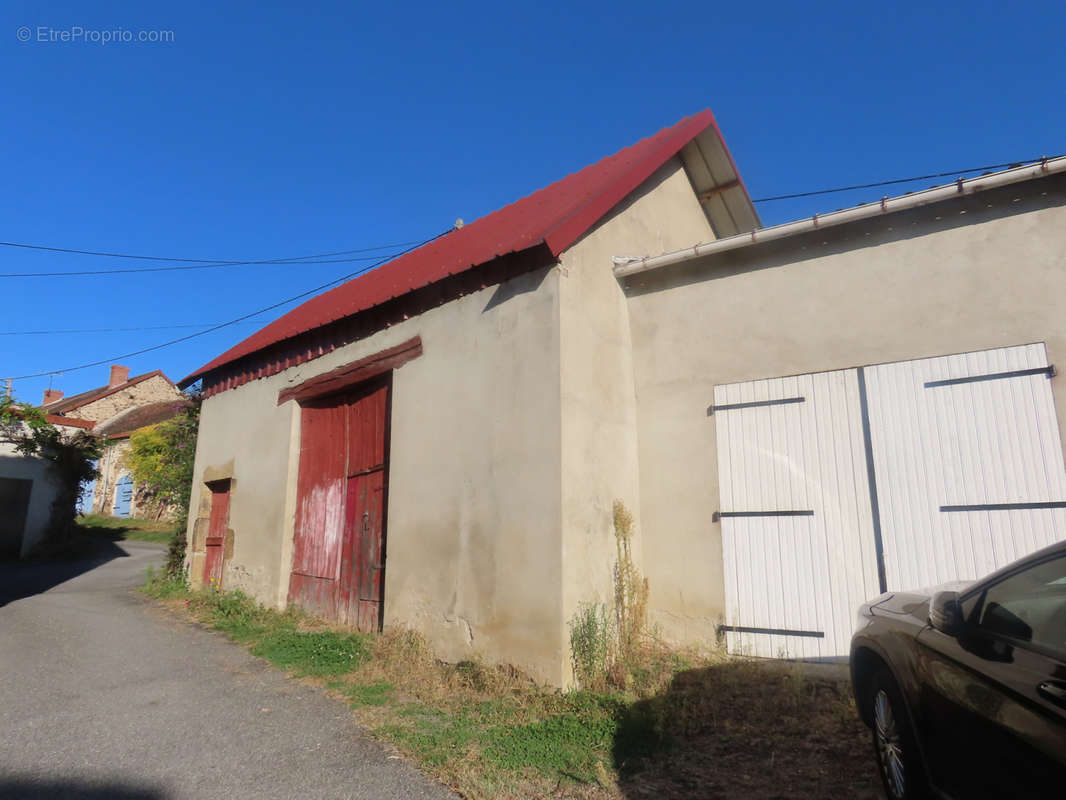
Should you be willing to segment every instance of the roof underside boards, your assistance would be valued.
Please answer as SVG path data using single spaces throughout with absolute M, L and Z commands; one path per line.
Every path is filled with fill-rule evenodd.
M 367 310 L 398 297 L 506 255 L 544 245 L 556 258 L 655 172 L 699 136 L 702 151 L 706 151 L 703 184 L 709 188 L 737 180 L 736 187 L 724 192 L 722 209 L 705 207 L 709 215 L 715 215 L 714 224 L 723 230 L 757 221 L 752 208 L 745 217 L 742 199 L 747 199 L 710 110 L 705 110 L 526 197 L 449 233 L 360 277 L 310 299 L 184 378 L 178 386 L 185 386 L 211 372 L 284 341 Z
M 50 414 L 46 414 L 45 418 L 48 423 L 59 426 L 82 428 L 89 430 L 93 429 L 97 423 L 79 418 Z
M 686 172 L 717 238 L 721 238 L 747 232 L 761 227 L 761 222 L 725 143 L 717 129 L 706 129 L 685 146 L 680 153 Z

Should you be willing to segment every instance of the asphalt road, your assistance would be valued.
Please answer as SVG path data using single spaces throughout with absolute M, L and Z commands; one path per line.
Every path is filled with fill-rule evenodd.
M 135 591 L 149 565 L 162 563 L 162 551 L 152 544 L 126 543 L 111 545 L 94 560 L 43 565 L 0 564 L 0 798 L 61 798 L 135 800 L 194 798 L 361 798 L 414 800 L 455 796 L 361 734 L 344 705 L 294 681 L 219 635 L 174 618 L 142 599 Z

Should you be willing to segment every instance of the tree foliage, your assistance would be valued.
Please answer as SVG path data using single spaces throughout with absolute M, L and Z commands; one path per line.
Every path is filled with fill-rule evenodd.
M 81 484 L 97 477 L 96 462 L 103 449 L 99 438 L 86 431 L 79 430 L 71 434 L 64 433 L 47 421 L 45 413 L 38 408 L 3 397 L 0 401 L 0 440 L 12 444 L 16 451 L 26 456 L 41 458 L 49 462 L 50 471 L 59 488 L 44 541 L 70 536 L 77 511 L 77 503 Z
M 130 435 L 130 450 L 124 460 L 138 491 L 148 504 L 173 510 L 177 530 L 168 555 L 168 572 L 174 573 L 181 570 L 185 554 L 185 529 L 187 524 L 200 412 L 201 398 L 197 395 L 189 397 L 186 403 L 176 406 L 176 416 L 164 422 L 135 431 Z

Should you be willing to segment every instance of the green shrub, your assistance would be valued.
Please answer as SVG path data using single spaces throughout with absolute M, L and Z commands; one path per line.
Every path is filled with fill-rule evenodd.
M 154 507 L 159 514 L 170 508 L 174 516 L 176 530 L 170 541 L 167 557 L 167 571 L 173 573 L 180 571 L 184 565 L 186 550 L 186 531 L 201 404 L 201 396 L 192 394 L 175 403 L 176 416 L 169 420 L 134 431 L 130 436 L 130 450 L 125 458 L 125 465 L 131 472 L 138 494 L 138 502 L 146 507 Z

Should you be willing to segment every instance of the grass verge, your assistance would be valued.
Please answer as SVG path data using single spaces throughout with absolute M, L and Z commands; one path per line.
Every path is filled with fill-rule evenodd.
M 93 514 L 78 516 L 76 527 L 84 534 L 108 539 L 112 541 L 131 540 L 161 543 L 169 543 L 174 533 L 174 522 L 130 518 L 119 518 Z
M 738 660 L 711 653 L 682 658 L 665 653 L 657 670 L 662 680 L 636 694 L 557 691 L 538 685 L 514 669 L 470 661 L 446 665 L 435 658 L 419 635 L 401 628 L 373 636 L 341 630 L 296 611 L 278 612 L 264 609 L 240 592 L 189 591 L 183 582 L 152 573 L 142 591 L 245 645 L 255 654 L 294 675 L 324 687 L 351 706 L 364 728 L 411 756 L 422 768 L 469 798 L 783 797 L 788 796 L 873 798 L 879 795 L 866 732 L 857 718 L 846 685 L 836 678 L 807 675 L 794 665 Z

